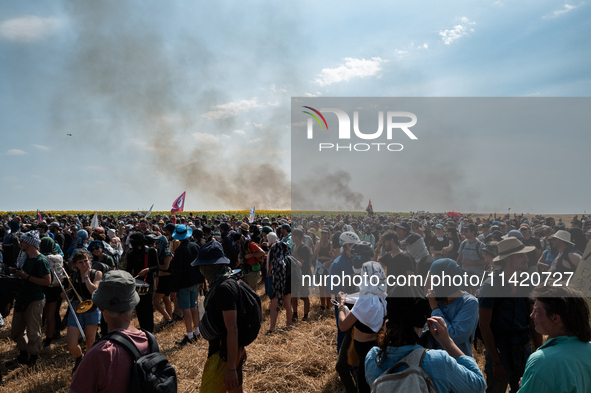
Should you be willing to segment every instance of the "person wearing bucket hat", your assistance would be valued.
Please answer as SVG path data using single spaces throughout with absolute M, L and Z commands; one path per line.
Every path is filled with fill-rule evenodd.
M 95 392 L 99 391 L 112 392 L 128 392 L 131 384 L 131 368 L 135 362 L 125 348 L 105 338 L 98 341 L 89 349 L 80 363 L 70 385 L 70 392 Z M 108 324 L 109 332 L 118 332 L 127 336 L 135 345 L 143 356 L 150 352 L 147 334 L 139 330 L 131 323 L 133 310 L 140 302 L 140 298 L 135 288 L 135 281 L 130 273 L 120 270 L 106 272 L 98 287 L 92 294 L 92 302 L 99 308 Z
M 497 244 L 498 254 L 493 260 L 500 268 L 487 277 L 479 290 L 479 324 L 485 347 L 485 371 L 489 392 L 504 392 L 509 384 L 513 392 L 519 389 L 519 380 L 523 374 L 526 362 L 532 350 L 529 345 L 530 340 L 533 340 L 533 351 L 542 344 L 542 336 L 536 332 L 530 321 L 530 315 L 533 309 L 529 296 L 533 287 L 523 285 L 515 285 L 515 277 L 520 277 L 521 272 L 526 272 L 529 268 L 527 254 L 536 248 L 532 246 L 524 246 L 519 239 L 511 237 L 503 240 Z
M 173 268 L 170 296 L 172 300 L 177 300 L 179 308 L 182 312 L 186 330 L 186 333 L 181 340 L 175 341 L 177 345 L 183 346 L 187 344 L 196 342 L 200 335 L 199 326 L 200 321 L 197 303 L 199 291 L 204 289 L 205 280 L 203 276 L 196 267 L 192 266 L 192 262 L 196 259 L 200 251 L 198 244 L 189 240 L 193 230 L 180 223 L 173 234 L 173 238 L 180 240 L 180 244 L 175 252 L 171 263 Z
M 538 263 L 538 267 L 543 271 L 547 271 L 552 273 L 557 272 L 575 272 L 581 260 L 582 254 L 575 246 L 571 239 L 571 234 L 567 231 L 559 230 L 551 237 L 552 246 L 556 250 L 557 254 L 551 265 L 548 265 L 544 263 Z
M 144 235 L 140 232 L 134 232 L 129 237 L 131 248 L 126 257 L 126 270 L 135 278 L 138 285 L 149 285 L 148 291 L 142 293 L 140 297 L 140 301 L 136 308 L 136 311 L 140 327 L 150 332 L 154 332 L 154 320 L 153 315 L 154 311 L 152 298 L 154 289 L 154 275 L 159 269 L 157 249 L 151 247 L 147 247 Z
M 192 264 L 198 267 L 208 283 L 209 290 L 205 298 L 205 312 L 201 325 L 204 337 L 208 338 L 209 344 L 208 357 L 203 369 L 201 387 L 201 392 L 236 391 L 242 391 L 243 373 L 242 369 L 246 356 L 245 348 L 238 345 L 238 328 L 237 319 L 240 300 L 240 293 L 249 287 L 238 288 L 239 282 L 233 277 L 229 259 L 224 255 L 222 245 L 216 241 L 210 241 L 202 247 L 198 257 Z
M 20 238 L 20 245 L 21 249 L 17 261 L 17 268 L 10 267 L 9 272 L 22 280 L 22 284 L 15 298 L 14 310 L 10 338 L 16 342 L 19 354 L 15 360 L 6 365 L 10 368 L 14 368 L 21 364 L 35 365 L 38 356 L 42 348 L 42 343 L 41 325 L 43 309 L 45 305 L 44 287 L 51 284 L 51 274 L 48 260 L 39 250 L 41 240 L 37 231 L 33 230 L 23 234 Z

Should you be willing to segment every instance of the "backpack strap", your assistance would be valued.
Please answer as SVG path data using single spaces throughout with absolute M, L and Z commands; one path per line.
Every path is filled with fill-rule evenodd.
M 417 348 L 412 351 L 407 355 L 400 360 L 386 371 L 386 374 L 395 374 L 395 369 L 400 366 L 405 365 L 409 368 L 413 367 L 416 368 L 421 368 L 423 359 L 428 350 L 424 348 Z
M 130 354 L 136 362 L 142 355 L 136 345 L 130 337 L 123 333 L 118 331 L 114 331 L 102 337 L 99 341 L 106 340 L 117 343 L 125 348 Z M 146 335 L 148 341 L 148 345 L 150 349 L 150 353 L 159 352 L 159 348 L 155 338 L 151 333 L 143 329 L 140 330 Z

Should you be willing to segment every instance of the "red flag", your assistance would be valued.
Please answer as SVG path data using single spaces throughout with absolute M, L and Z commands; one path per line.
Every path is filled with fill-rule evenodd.
M 370 216 L 374 214 L 372 205 L 371 200 L 369 200 L 369 203 L 366 209 L 367 212 Z
M 172 205 L 171 214 L 184 211 L 185 193 L 187 192 L 183 192 L 173 203 Z
M 39 214 L 39 210 L 37 210 L 38 222 L 39 223 L 41 223 L 42 219 L 42 217 L 40 213 Z

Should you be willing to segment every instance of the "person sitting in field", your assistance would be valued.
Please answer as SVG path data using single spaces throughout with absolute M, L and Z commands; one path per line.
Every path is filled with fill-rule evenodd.
M 532 294 L 535 304 L 531 315 L 537 332 L 548 336 L 548 340 L 543 344 L 528 359 L 521 383 L 520 393 L 579 393 L 591 391 L 591 330 L 589 306 L 580 292 L 568 287 L 557 287 L 549 285 L 537 288 Z
M 430 311 L 429 303 L 423 294 L 421 288 L 410 286 L 396 286 L 389 294 L 387 302 L 386 330 L 380 334 L 377 347 L 372 348 L 365 358 L 365 375 L 367 383 L 371 386 L 378 377 L 414 350 L 424 350 L 418 343 L 425 323 L 428 322 L 429 331 L 444 349 L 425 351 L 421 366 L 424 371 L 428 374 L 437 393 L 453 392 L 485 392 L 485 380 L 475 360 L 461 351 L 449 336 L 447 326 L 443 318 L 439 317 L 428 318 Z

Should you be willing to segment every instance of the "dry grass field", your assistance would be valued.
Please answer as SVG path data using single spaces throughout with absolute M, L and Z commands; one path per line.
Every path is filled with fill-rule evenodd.
M 279 314 L 277 329 L 274 334 L 268 336 L 264 334 L 269 328 L 269 301 L 266 295 L 263 299 L 263 325 L 256 341 L 247 348 L 248 359 L 245 365 L 245 389 L 249 392 L 295 392 L 332 392 L 345 393 L 334 369 L 336 358 L 336 330 L 333 312 L 320 312 L 318 298 L 311 298 L 312 308 L 309 322 L 299 322 L 290 330 L 285 330 L 285 310 Z M 0 387 L 0 392 L 20 393 L 31 392 L 40 393 L 67 392 L 74 360 L 67 350 L 64 330 L 61 339 L 52 344 L 53 349 L 51 354 L 42 355 L 34 368 L 23 367 L 13 371 L 7 371 L 3 364 L 17 355 L 15 345 L 9 338 L 9 329 L 11 318 L 6 319 L 7 326 L 0 331 L 0 359 L 4 382 Z M 184 323 L 178 322 L 172 326 L 163 330 L 157 331 L 156 336 L 162 352 L 166 355 L 178 374 L 179 392 L 199 392 L 202 369 L 206 360 L 208 343 L 204 340 L 180 348 L 173 343 L 184 335 Z M 485 365 L 481 349 L 476 357 L 481 368 Z M 162 323 L 161 316 L 155 313 L 157 327 Z M 62 316 L 65 311 L 65 306 L 62 310 Z
M 263 315 L 264 319 L 260 334 L 256 341 L 247 348 L 248 359 L 245 365 L 245 389 L 250 393 L 266 392 L 298 392 L 345 393 L 334 369 L 336 358 L 336 329 L 333 312 L 320 313 L 318 298 L 311 298 L 312 308 L 309 322 L 298 322 L 292 330 L 285 330 L 285 310 L 280 313 L 276 333 L 267 337 L 264 333 L 269 329 L 269 299 L 263 296 Z M 65 329 L 62 333 L 62 338 L 53 344 L 51 353 L 43 354 L 34 368 L 23 367 L 12 371 L 7 370 L 3 363 L 17 356 L 15 345 L 9 338 L 10 317 L 7 317 L 5 328 L 0 329 L 0 367 L 4 381 L 0 388 L 0 392 L 21 393 L 30 392 L 40 393 L 67 392 L 74 360 L 66 349 Z M 161 316 L 156 312 L 157 339 L 162 351 L 177 370 L 179 385 L 179 392 L 199 392 L 202 369 L 206 360 L 208 343 L 202 340 L 195 344 L 180 348 L 173 343 L 184 335 L 184 325 L 181 321 L 164 330 L 157 330 L 162 321 Z M 482 343 L 474 353 L 481 370 L 485 367 Z M 570 221 L 574 215 L 553 215 L 558 222 L 559 217 L 570 226 Z M 62 305 L 62 316 L 66 306 Z

